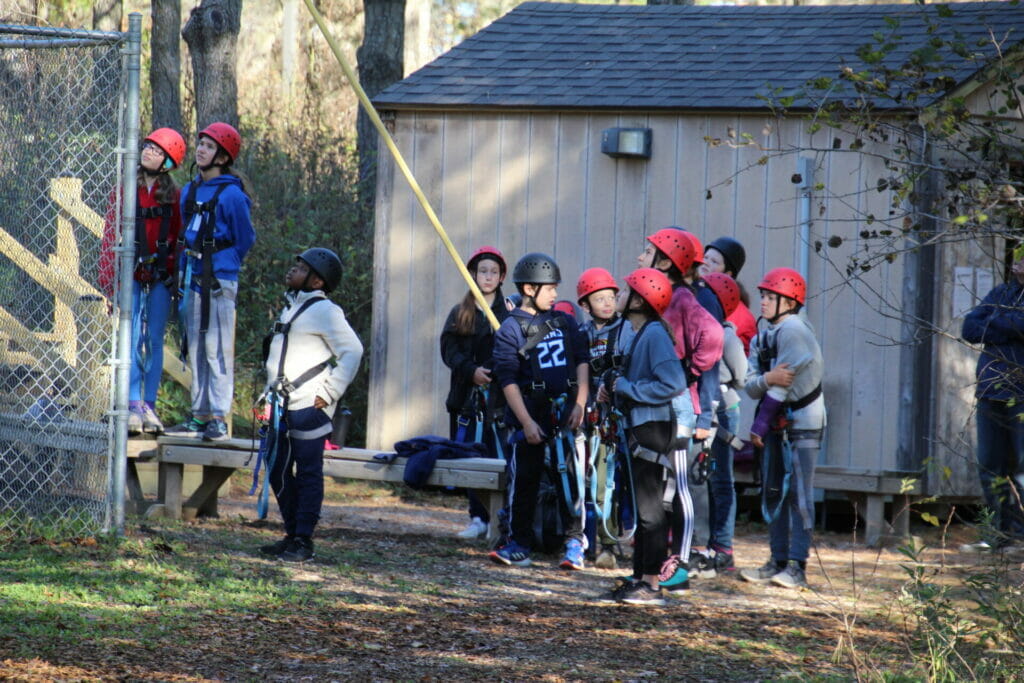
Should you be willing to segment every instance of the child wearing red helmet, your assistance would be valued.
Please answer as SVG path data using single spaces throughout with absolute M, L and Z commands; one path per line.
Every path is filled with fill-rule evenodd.
M 733 278 L 723 272 L 712 272 L 705 275 L 704 280 L 720 301 L 726 320 L 723 326 L 724 337 L 723 354 L 719 367 L 719 379 L 722 397 L 717 410 L 718 424 L 710 452 L 711 464 L 707 482 L 709 502 L 707 553 L 702 553 L 696 575 L 702 578 L 712 578 L 735 571 L 733 552 L 733 538 L 735 522 L 736 500 L 734 485 L 734 446 L 743 447 L 735 435 L 740 415 L 740 391 L 745 385 L 748 363 L 744 346 L 730 317 L 740 303 L 740 288 Z
M 150 433 L 160 434 L 164 426 L 155 411 L 156 398 L 162 376 L 164 336 L 171 309 L 172 296 L 175 286 L 175 247 L 182 223 L 179 205 L 180 189 L 169 173 L 182 163 L 187 150 L 181 134 L 170 128 L 158 128 L 144 138 L 138 166 L 135 232 L 135 268 L 133 281 L 132 326 L 132 361 L 130 369 L 128 434 Z M 113 297 L 117 274 L 113 249 L 119 230 L 119 208 L 113 200 L 107 214 L 99 267 L 99 285 L 108 297 Z
M 789 588 L 806 588 L 806 563 L 809 556 L 814 518 L 813 483 L 814 471 L 826 422 L 826 410 L 822 393 L 823 363 L 821 350 L 811 326 L 799 312 L 806 302 L 806 282 L 801 274 L 789 268 L 776 268 L 766 274 L 758 287 L 761 294 L 761 317 L 769 323 L 752 342 L 746 389 L 751 397 L 760 401 L 749 433 L 753 448 L 762 448 L 762 510 L 769 525 L 771 557 L 761 568 L 741 570 L 741 578 L 754 583 L 770 583 Z
M 666 554 L 667 522 L 662 503 L 665 491 L 665 468 L 672 465 L 669 455 L 675 436 L 675 413 L 672 406 L 673 399 L 686 387 L 686 377 L 674 348 L 672 333 L 662 318 L 672 298 L 672 284 L 665 274 L 654 268 L 640 268 L 626 278 L 629 289 L 622 334 L 616 340 L 616 352 L 624 357 L 617 373 L 607 376 L 599 391 L 598 401 L 612 400 L 627 420 L 627 444 L 630 451 L 638 526 L 633 552 L 633 575 L 612 592 L 612 599 L 621 603 L 652 606 L 664 605 L 659 576 Z
M 621 329 L 622 321 L 617 312 L 617 297 L 619 289 L 614 277 L 605 268 L 595 267 L 584 270 L 577 282 L 577 293 L 578 303 L 591 318 L 582 327 L 590 339 L 591 396 L 595 396 L 602 376 L 611 366 L 611 358 L 614 352 L 614 341 Z M 601 549 L 595 552 L 594 566 L 603 569 L 614 569 L 617 565 L 615 554 L 618 533 L 617 514 L 612 500 L 605 500 L 606 490 L 609 474 L 615 478 L 615 473 L 606 471 L 609 461 L 606 443 L 598 445 L 600 424 L 604 417 L 599 407 L 590 406 L 592 418 L 585 423 L 590 451 L 590 476 L 597 479 L 588 488 L 588 506 L 592 506 L 595 520 L 594 539 Z
M 168 430 L 168 434 L 178 436 L 200 436 L 209 442 L 229 439 L 226 419 L 231 410 L 234 386 L 234 346 L 236 301 L 240 268 L 256 237 L 251 220 L 251 201 L 244 182 L 231 168 L 240 151 L 242 140 L 237 130 L 227 123 L 216 122 L 199 132 L 194 162 L 200 173 L 182 190 L 181 208 L 184 230 L 179 240 L 179 312 L 185 333 L 183 343 L 192 373 L 190 420 Z
M 665 273 L 673 286 L 672 298 L 664 317 L 675 338 L 675 348 L 687 377 L 687 389 L 673 400 L 677 424 L 676 447 L 673 453 L 674 492 L 671 498 L 672 549 L 661 571 L 661 584 L 669 591 L 684 590 L 689 587 L 689 562 L 693 531 L 694 509 L 687 479 L 687 454 L 690 437 L 702 442 L 711 435 L 713 405 L 718 393 L 718 362 L 722 356 L 724 335 L 722 326 L 700 301 L 690 287 L 698 254 L 695 242 L 685 231 L 677 227 L 666 227 L 648 237 L 644 252 L 637 258 L 640 267 L 653 267 Z
M 441 359 L 451 371 L 450 389 L 446 401 L 446 408 L 449 414 L 449 439 L 461 441 L 476 440 L 485 444 L 494 457 L 500 457 L 501 439 L 496 428 L 496 417 L 504 408 L 504 401 L 500 391 L 492 390 L 493 350 L 494 331 L 471 291 L 467 291 L 461 302 L 452 308 L 446 320 L 440 339 Z M 476 250 L 468 260 L 467 267 L 496 318 L 502 322 L 508 315 L 501 287 L 507 271 L 506 260 L 496 247 L 484 246 Z M 470 524 L 456 535 L 462 538 L 478 538 L 486 533 L 490 519 L 488 509 L 474 493 L 468 491 Z

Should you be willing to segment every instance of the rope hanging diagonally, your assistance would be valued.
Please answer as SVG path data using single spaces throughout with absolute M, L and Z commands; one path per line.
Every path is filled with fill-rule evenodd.
M 354 90 L 360 102 L 406 179 L 424 211 L 487 318 L 492 327 L 496 330 L 500 324 L 446 233 L 441 223 L 392 138 L 359 82 L 355 73 L 344 57 L 339 46 L 331 34 L 322 17 L 311 0 L 305 0 L 305 4 L 333 52 L 347 79 Z

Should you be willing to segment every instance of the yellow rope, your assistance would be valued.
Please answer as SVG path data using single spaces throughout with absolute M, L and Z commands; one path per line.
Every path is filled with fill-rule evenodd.
M 493 328 L 496 330 L 500 324 L 449 238 L 434 211 L 382 121 L 359 82 L 355 73 L 344 57 L 337 43 L 334 39 L 320 14 L 313 4 L 312 0 L 305 0 L 306 5 L 333 52 L 346 77 L 356 93 L 361 104 L 388 148 L 434 228 Z

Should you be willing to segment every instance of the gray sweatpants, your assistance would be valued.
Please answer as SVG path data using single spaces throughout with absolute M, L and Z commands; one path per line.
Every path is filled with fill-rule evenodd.
M 191 389 L 191 410 L 194 418 L 205 422 L 215 417 L 223 419 L 230 413 L 233 398 L 234 378 L 234 350 L 236 311 L 237 282 L 224 280 L 217 294 L 210 297 L 210 312 L 208 330 L 204 333 L 199 332 L 201 309 L 200 294 L 190 290 L 186 323 L 189 363 L 192 374 Z

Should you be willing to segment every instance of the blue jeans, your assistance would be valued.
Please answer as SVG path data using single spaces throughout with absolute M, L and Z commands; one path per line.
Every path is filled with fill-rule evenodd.
M 129 400 L 155 403 L 162 376 L 164 338 L 171 307 L 171 298 L 167 287 L 161 283 L 155 283 L 150 286 L 147 297 L 143 301 L 143 286 L 138 282 L 133 280 L 133 292 L 132 309 L 133 313 L 132 360 L 130 371 Z M 149 355 L 149 368 L 140 367 L 139 347 L 142 340 L 138 337 L 141 326 L 136 318 L 142 314 L 143 303 L 146 307 L 148 351 Z
M 821 430 L 813 432 L 804 432 L 805 438 L 794 437 L 792 441 L 792 472 L 790 478 L 788 492 L 777 514 L 769 526 L 771 557 L 776 561 L 794 560 L 804 562 L 808 559 L 812 536 L 814 517 L 813 479 L 815 466 L 819 455 Z M 763 457 L 781 457 L 782 439 L 779 434 L 771 433 L 765 438 L 765 449 Z
M 1022 512 L 1020 498 L 1024 493 L 1024 424 L 1024 402 L 1018 401 L 1012 405 L 1006 402 L 979 398 L 976 417 L 978 473 L 986 505 L 993 513 L 993 525 L 998 534 L 989 534 L 995 538 L 986 538 L 991 544 L 1005 543 L 1010 538 L 1024 539 L 1024 516 Z
M 311 407 L 287 412 L 287 430 L 279 432 L 276 458 L 269 477 L 284 523 L 286 534 L 290 535 L 311 536 L 320 517 L 324 493 L 323 468 L 323 456 L 326 439 L 330 432 L 330 419 L 324 411 Z M 322 433 L 321 437 L 297 438 L 296 434 L 301 432 Z
M 708 482 L 709 500 L 709 533 L 708 547 L 718 551 L 731 551 L 735 525 L 736 503 L 733 466 L 733 448 L 728 444 L 716 438 L 711 447 L 712 468 Z M 739 423 L 740 411 L 738 405 L 729 408 L 719 408 L 717 415 L 720 427 L 731 433 L 735 433 Z

